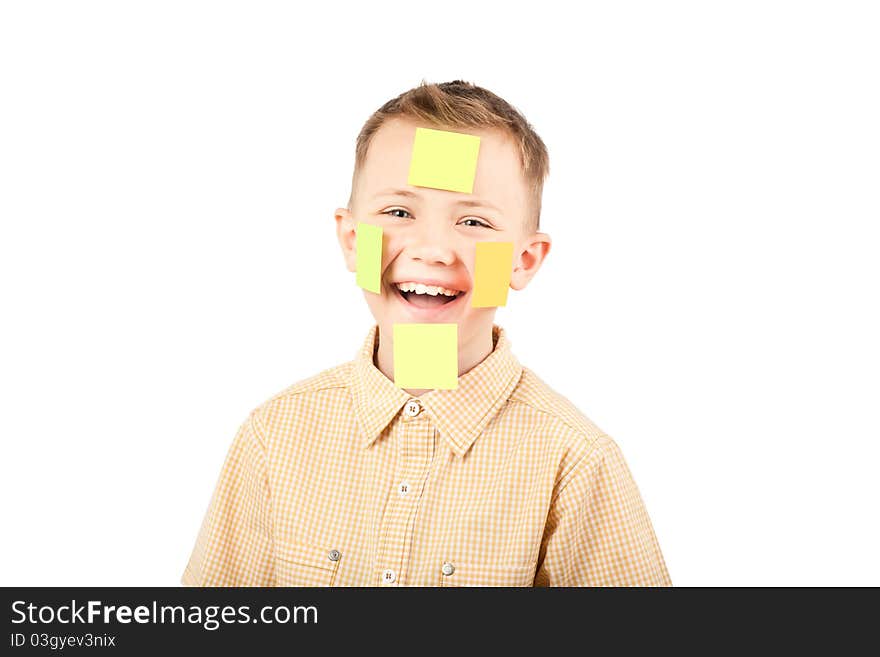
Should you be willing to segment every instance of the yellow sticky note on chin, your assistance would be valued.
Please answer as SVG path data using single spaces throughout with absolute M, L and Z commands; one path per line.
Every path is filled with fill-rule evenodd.
M 458 385 L 458 325 L 454 323 L 449 324 L 431 323 L 394 323 L 393 328 L 393 358 L 394 382 L 397 387 L 407 389 L 456 389 Z
M 380 294 L 382 255 L 382 240 L 383 236 L 382 227 L 358 221 L 356 228 L 356 284 L 362 288 L 375 293 Z
M 474 284 L 471 307 L 497 307 L 506 305 L 511 276 L 513 253 L 513 242 L 477 242 L 476 247 Z
M 477 164 L 480 141 L 478 136 L 424 128 L 416 128 L 408 179 L 410 185 L 467 193 L 472 193 Z

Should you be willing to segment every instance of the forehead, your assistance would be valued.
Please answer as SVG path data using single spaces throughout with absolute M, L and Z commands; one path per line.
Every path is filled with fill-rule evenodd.
M 378 191 L 390 188 L 404 188 L 425 193 L 432 192 L 451 199 L 480 198 L 490 201 L 506 213 L 523 212 L 527 202 L 527 185 L 525 181 L 518 149 L 512 138 L 505 132 L 499 129 L 458 129 L 452 130 L 481 137 L 473 193 L 469 194 L 413 187 L 407 184 L 412 149 L 417 127 L 438 127 L 403 119 L 394 119 L 385 122 L 373 136 L 364 162 L 358 174 L 358 191 L 367 198 Z

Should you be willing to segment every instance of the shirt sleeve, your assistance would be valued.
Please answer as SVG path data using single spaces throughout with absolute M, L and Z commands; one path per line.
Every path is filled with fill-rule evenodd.
M 271 497 L 264 444 L 260 436 L 254 411 L 240 427 L 228 452 L 194 547 L 181 579 L 183 586 L 272 586 L 274 580 Z
M 609 436 L 602 436 L 593 443 L 591 450 L 574 468 L 557 493 L 548 516 L 534 586 L 672 586 L 671 581 L 651 523 L 637 487 L 616 443 Z

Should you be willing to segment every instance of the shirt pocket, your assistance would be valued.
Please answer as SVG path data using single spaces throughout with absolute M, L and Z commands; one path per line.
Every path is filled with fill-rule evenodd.
M 284 540 L 276 543 L 275 576 L 275 587 L 327 587 L 332 586 L 341 560 L 344 556 L 340 550 L 333 549 L 296 541 Z
M 503 565 L 467 562 L 451 562 L 454 567 L 453 572 L 448 575 L 444 574 L 442 566 L 438 568 L 439 576 L 439 587 L 533 587 L 534 571 L 534 566 L 508 565 Z

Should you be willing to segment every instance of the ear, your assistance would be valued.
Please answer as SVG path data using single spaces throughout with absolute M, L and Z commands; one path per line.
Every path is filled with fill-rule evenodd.
M 514 268 L 512 273 L 510 287 L 515 290 L 522 290 L 537 272 L 550 250 L 551 240 L 549 234 L 536 232 L 527 238 L 519 247 L 519 252 L 514 252 Z
M 336 223 L 337 237 L 341 247 L 347 268 L 351 273 L 356 271 L 356 222 L 352 216 L 350 210 L 346 208 L 337 208 L 334 215 Z

